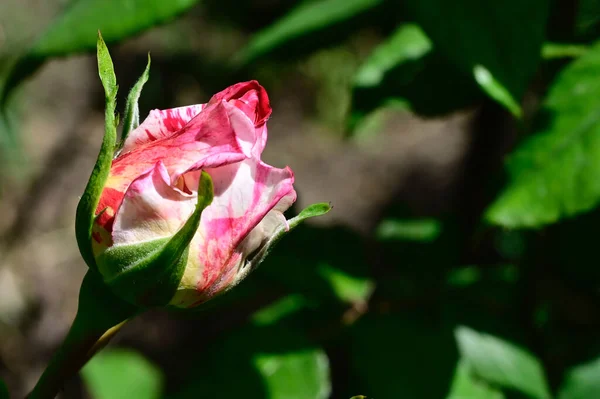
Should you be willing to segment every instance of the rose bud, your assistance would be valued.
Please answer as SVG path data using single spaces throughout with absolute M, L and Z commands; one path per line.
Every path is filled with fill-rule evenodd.
M 236 84 L 214 95 L 208 103 L 165 110 L 155 110 L 139 125 L 138 97 L 149 76 L 150 58 L 146 70 L 127 96 L 121 143 L 117 145 L 118 117 L 115 113 L 118 88 L 111 57 L 100 34 L 98 40 L 98 68 L 105 94 L 105 134 L 95 166 L 77 208 L 76 219 L 76 238 L 83 258 L 90 268 L 90 280 L 101 280 L 118 296 L 139 307 L 168 306 L 187 308 L 199 305 L 236 285 L 263 260 L 272 246 L 288 231 L 307 218 L 324 214 L 330 210 L 329 204 L 313 204 L 288 221 L 283 214 L 296 200 L 293 174 L 290 168 L 278 169 L 261 161 L 261 155 L 267 141 L 267 121 L 272 111 L 266 91 L 255 80 Z
M 113 161 L 100 197 L 92 230 L 92 248 L 98 269 L 105 282 L 128 300 L 140 305 L 172 305 L 178 307 L 194 307 L 237 284 L 249 271 L 254 254 L 280 229 L 289 227 L 283 213 L 296 199 L 293 173 L 290 168 L 279 169 L 262 162 L 260 157 L 267 140 L 267 120 L 272 112 L 266 92 L 255 80 L 234 85 L 213 96 L 208 103 L 165 110 L 153 110 L 143 122 L 127 136 L 118 155 Z M 181 248 L 163 250 L 166 243 L 177 234 L 188 234 L 192 240 Z M 201 214 L 200 222 L 191 220 Z M 184 232 L 193 227 L 192 234 Z

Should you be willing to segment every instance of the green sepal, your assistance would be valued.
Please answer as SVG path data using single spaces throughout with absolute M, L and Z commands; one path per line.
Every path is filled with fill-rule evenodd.
M 148 52 L 148 59 L 146 67 L 144 71 L 129 93 L 127 98 L 123 122 L 123 128 L 119 148 L 123 146 L 124 141 L 130 132 L 139 126 L 139 108 L 138 103 L 144 84 L 148 81 L 149 77 L 151 60 Z
M 144 307 L 165 306 L 172 299 L 184 273 L 187 262 L 189 245 L 199 226 L 202 212 L 213 200 L 213 183 L 208 173 L 202 172 L 198 192 L 198 200 L 195 210 L 180 230 L 170 238 L 159 239 L 137 244 L 112 246 L 98 257 L 98 266 L 106 284 L 119 296 L 131 303 Z
M 102 191 L 109 174 L 117 138 L 117 119 L 115 115 L 116 103 L 116 96 L 118 89 L 112 59 L 99 31 L 98 34 L 97 55 L 99 75 L 105 92 L 105 132 L 100 151 L 84 192 L 77 207 L 75 225 L 76 237 L 80 253 L 88 266 L 93 270 L 97 269 L 92 250 L 92 228 L 96 211 Z

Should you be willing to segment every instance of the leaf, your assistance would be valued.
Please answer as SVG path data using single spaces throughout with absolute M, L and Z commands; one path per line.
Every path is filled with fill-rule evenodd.
M 392 33 L 390 37 L 378 46 L 361 66 L 354 79 L 355 86 L 362 87 L 366 87 L 375 86 L 381 83 L 386 72 L 404 62 L 420 58 L 429 52 L 432 48 L 432 43 L 418 25 L 412 24 L 405 24 L 400 26 Z
M 272 25 L 254 35 L 247 46 L 238 54 L 237 58 L 239 62 L 245 63 L 279 46 L 288 40 L 342 21 L 379 4 L 383 0 L 314 0 L 304 2 Z
M 269 279 L 276 282 L 292 292 L 300 293 L 322 305 L 345 306 L 363 303 L 368 299 L 373 288 L 373 283 L 369 273 L 364 248 L 358 235 L 345 229 L 339 228 L 320 228 L 303 225 L 296 230 L 277 247 L 260 268 L 260 273 Z M 347 251 L 350 246 L 353 251 Z
M 474 377 L 471 370 L 466 361 L 460 359 L 457 365 L 451 389 L 447 399 L 504 399 L 504 395 L 499 391 L 489 386 L 485 382 Z
M 501 387 L 515 389 L 527 394 L 536 399 L 545 399 L 550 398 L 550 392 L 539 360 L 526 351 L 510 343 L 493 336 L 477 332 L 469 328 L 462 326 L 455 330 L 456 339 L 462 358 L 475 375 L 487 382 Z
M 92 359 L 81 371 L 82 378 L 94 399 L 128 399 L 132 398 L 147 399 L 160 399 L 163 383 L 163 376 L 160 370 L 141 355 L 131 350 L 121 349 L 113 349 L 99 352 Z
M 559 390 L 558 399 L 589 399 L 597 397 L 600 392 L 600 358 L 599 358 L 590 362 L 573 368 L 569 370 Z
M 472 0 L 460 0 L 449 2 L 445 0 L 409 0 L 408 5 L 416 20 L 432 41 L 435 48 L 443 53 L 466 73 L 472 74 L 476 65 L 484 67 L 512 98 L 511 103 L 518 104 L 531 78 L 536 70 L 540 55 L 540 50 L 544 39 L 545 27 L 549 9 L 548 0 L 536 0 L 524 2 L 519 0 L 507 0 L 500 3 Z M 481 86 L 488 95 L 492 94 L 488 86 Z M 507 106 L 507 102 L 501 104 Z
M 83 194 L 77 206 L 75 224 L 76 238 L 81 255 L 88 266 L 93 269 L 97 269 L 92 250 L 92 227 L 100 197 L 111 167 L 117 136 L 116 130 L 117 122 L 115 116 L 117 87 L 115 72 L 110 54 L 99 31 L 97 41 L 97 57 L 99 76 L 104 88 L 105 98 L 105 133 L 97 159 Z
M 226 336 L 216 343 L 212 343 L 209 352 L 200 354 L 202 361 L 195 361 L 189 372 L 189 385 L 180 387 L 177 393 L 168 396 L 169 399 L 198 397 L 200 391 L 203 397 L 259 399 L 324 399 L 329 397 L 331 386 L 329 378 L 329 361 L 323 350 L 311 344 L 301 335 L 292 330 L 275 325 L 248 326 Z M 233 384 L 231 376 L 236 377 Z
M 485 217 L 489 222 L 511 228 L 537 228 L 591 209 L 597 205 L 600 200 L 600 118 L 600 82 L 597 78 L 600 71 L 600 42 L 583 56 L 567 66 L 554 81 L 540 111 L 539 127 L 535 133 L 525 139 L 509 157 L 507 161 L 508 183 L 486 212 Z
M 492 98 L 502 105 L 512 113 L 515 118 L 521 119 L 522 115 L 522 111 L 520 106 L 511 95 L 509 91 L 497 80 L 493 76 L 488 69 L 481 65 L 476 65 L 473 70 L 473 74 L 476 81 L 485 92 Z
M 424 242 L 431 242 L 436 240 L 440 235 L 442 231 L 442 227 L 440 221 L 435 219 L 405 219 L 405 220 L 389 218 L 382 221 L 377 227 L 375 234 L 379 240 L 402 240 Z
M 42 64 L 46 58 L 66 55 L 78 52 L 92 50 L 96 44 L 96 33 L 99 29 L 107 42 L 113 42 L 121 40 L 136 34 L 154 26 L 168 21 L 192 7 L 199 0 L 130 0 L 126 1 L 118 0 L 71 0 L 64 10 L 11 70 L 4 88 L 0 96 L 0 105 L 4 105 L 10 91 Z
M 129 133 L 131 131 L 139 126 L 139 109 L 138 102 L 144 85 L 149 78 L 150 65 L 151 63 L 150 54 L 148 54 L 148 60 L 147 65 L 142 75 L 135 84 L 128 95 L 124 114 L 123 127 L 120 144 L 122 146 Z
M 543 44 L 542 51 L 542 58 L 547 60 L 559 58 L 576 58 L 584 55 L 588 52 L 590 48 L 586 45 L 576 44 L 554 43 L 549 42 Z
M 303 295 L 297 294 L 292 294 L 276 301 L 253 314 L 252 319 L 256 325 L 267 325 L 274 324 L 286 317 L 306 308 L 309 303 Z
M 350 303 L 366 303 L 366 302 L 374 289 L 374 283 L 371 279 L 367 279 L 351 275 L 337 268 L 333 267 L 326 263 L 320 263 L 317 268 L 317 273 L 330 284 L 332 292 L 341 300 Z

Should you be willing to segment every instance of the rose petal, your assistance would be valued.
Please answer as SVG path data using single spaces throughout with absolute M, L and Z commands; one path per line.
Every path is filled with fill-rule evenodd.
M 158 162 L 155 167 L 143 174 L 131 183 L 115 216 L 112 235 L 114 245 L 127 244 L 132 244 L 171 236 L 177 232 L 193 212 L 197 200 L 195 195 L 187 195 L 173 188 L 170 184 L 170 178 L 165 167 L 162 162 Z
M 203 302 L 232 283 L 247 257 L 260 247 L 285 220 L 281 214 L 295 201 L 296 194 L 293 188 L 293 173 L 289 168 L 281 169 L 274 168 L 255 159 L 247 159 L 242 162 L 213 169 L 207 169 L 213 180 L 215 196 L 211 205 L 204 210 L 199 231 L 192 243 L 189 263 L 178 292 L 171 303 L 176 306 L 191 306 Z
M 189 106 L 162 110 L 155 109 L 151 111 L 147 117 L 137 128 L 130 132 L 126 139 L 122 148 L 122 152 L 128 152 L 139 146 L 171 135 L 182 128 L 193 118 L 202 111 L 205 104 L 198 104 Z
M 255 142 L 252 152 L 255 157 L 259 159 L 265 147 L 267 139 L 267 131 L 266 122 L 269 118 L 272 111 L 266 90 L 255 80 L 236 84 L 214 95 L 208 104 L 220 101 L 226 101 L 244 112 L 247 117 L 254 123 L 255 129 Z
M 206 107 L 203 111 L 182 129 L 171 136 L 140 146 L 129 152 L 121 154 L 118 158 L 114 160 L 97 209 L 97 214 L 104 210 L 97 220 L 97 224 L 103 227 L 106 231 L 110 232 L 112 219 L 129 184 L 140 175 L 152 169 L 157 162 L 161 161 L 166 168 L 172 183 L 176 182 L 180 175 L 193 169 L 212 168 L 240 161 L 251 155 L 250 151 L 252 144 L 245 141 L 253 132 L 239 131 L 241 125 L 237 121 L 231 122 L 230 115 L 242 112 L 238 110 L 232 111 L 223 103 L 218 103 Z

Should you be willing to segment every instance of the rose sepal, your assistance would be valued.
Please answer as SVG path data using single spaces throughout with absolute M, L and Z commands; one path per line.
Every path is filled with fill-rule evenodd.
M 129 133 L 139 126 L 139 107 L 138 103 L 144 84 L 148 81 L 149 77 L 151 61 L 150 55 L 148 52 L 148 58 L 146 67 L 144 71 L 132 88 L 128 95 L 126 102 L 123 121 L 123 126 L 120 143 L 118 144 L 119 149 L 122 147 Z
M 104 282 L 120 297 L 135 305 L 144 307 L 165 306 L 172 299 L 181 280 L 187 264 L 189 246 L 199 226 L 202 212 L 212 201 L 214 196 L 212 179 L 208 173 L 202 172 L 198 189 L 198 199 L 194 211 L 180 230 L 171 237 L 152 240 L 140 243 L 116 245 L 109 248 L 97 257 L 98 268 L 104 278 Z
M 106 45 L 99 31 L 98 33 L 97 48 L 98 71 L 105 93 L 105 132 L 99 154 L 83 194 L 78 204 L 76 212 L 75 229 L 76 240 L 82 257 L 90 269 L 98 270 L 92 249 L 92 228 L 95 218 L 96 210 L 106 181 L 109 175 L 117 139 L 117 132 L 118 118 L 115 114 L 116 106 L 116 97 L 118 89 L 113 63 Z

